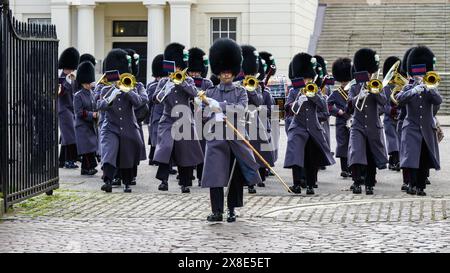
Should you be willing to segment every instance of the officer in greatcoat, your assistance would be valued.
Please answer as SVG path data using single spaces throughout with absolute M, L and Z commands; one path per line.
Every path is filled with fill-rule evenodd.
M 331 86 L 327 85 L 324 81 L 328 75 L 327 67 L 327 63 L 323 57 L 319 55 L 316 55 L 312 57 L 315 59 L 316 69 L 317 78 L 316 83 L 325 99 L 326 101 L 331 92 Z M 330 115 L 329 111 L 318 112 L 319 123 L 320 122 L 324 130 L 327 142 L 331 148 L 330 135 L 330 130 L 329 119 Z
M 418 46 L 411 51 L 407 60 L 408 73 L 413 77 L 414 82 L 405 86 L 397 96 L 399 104 L 406 107 L 406 116 L 402 126 L 401 144 L 400 151 L 401 156 L 400 167 L 409 170 L 410 179 L 407 193 L 425 196 L 425 192 L 427 173 L 430 168 L 440 170 L 440 163 L 436 124 L 433 109 L 439 106 L 442 102 L 442 97 L 438 90 L 437 85 L 427 84 L 424 80 L 425 72 L 435 71 L 435 66 L 436 58 L 432 51 L 426 46 Z M 418 69 L 419 64 L 424 66 Z
M 244 86 L 247 91 L 248 100 L 247 123 L 248 129 L 250 136 L 250 142 L 255 149 L 261 154 L 261 145 L 267 143 L 268 139 L 268 135 L 261 126 L 261 119 L 258 114 L 259 107 L 264 104 L 263 92 L 261 86 L 259 85 L 253 87 L 249 86 Z M 255 47 L 248 45 L 243 45 L 241 46 L 243 58 L 241 75 L 244 79 L 248 76 L 257 78 L 259 71 L 259 54 Z M 260 166 L 260 173 L 265 174 L 265 166 L 262 161 L 257 158 L 257 161 Z M 248 192 L 252 194 L 256 193 L 255 185 L 248 185 Z M 244 85 L 244 81 L 242 81 L 241 85 Z
M 332 116 L 336 117 L 336 125 L 335 135 L 337 147 L 336 148 L 335 156 L 340 159 L 341 173 L 341 177 L 346 178 L 352 176 L 348 167 L 348 158 L 349 132 L 348 121 L 349 123 L 350 116 L 346 111 L 348 95 L 348 91 L 344 89 L 352 79 L 351 72 L 351 59 L 347 58 L 339 58 L 333 63 L 332 72 L 334 79 L 339 83 L 339 87 L 331 93 L 327 100 L 328 108 L 329 111 Z
M 319 91 L 312 93 L 307 91 L 301 84 L 299 88 L 294 88 L 289 94 L 286 105 L 292 109 L 294 116 L 288 130 L 288 142 L 284 164 L 284 168 L 292 168 L 294 186 L 290 190 L 297 194 L 301 193 L 300 176 L 301 178 L 301 169 L 303 167 L 307 185 L 307 194 L 314 194 L 314 188 L 317 178 L 317 173 L 320 167 L 334 164 L 335 162 L 331 154 L 330 148 L 327 142 L 324 130 L 320 124 L 317 116 L 318 112 L 327 111 L 326 101 Z M 300 53 L 295 55 L 292 61 L 292 66 L 293 86 L 295 86 L 295 80 L 300 78 L 306 84 L 311 83 L 313 85 L 316 73 L 312 56 L 306 53 Z
M 81 89 L 74 95 L 74 109 L 76 117 L 75 128 L 75 132 L 77 144 L 78 155 L 80 155 L 82 159 L 81 168 L 81 175 L 93 175 L 97 173 L 96 166 L 97 166 L 96 155 L 98 143 L 97 131 L 98 133 L 97 124 L 98 114 L 96 110 L 96 104 L 94 94 L 92 90 L 95 80 L 95 69 L 91 62 L 85 61 L 78 66 L 76 79 L 77 83 L 81 85 Z
M 61 149 L 60 153 L 59 164 L 60 167 L 71 168 L 79 168 L 75 163 L 77 159 L 77 152 L 75 132 L 75 117 L 73 105 L 73 96 L 77 89 L 77 84 L 75 80 L 75 75 L 79 62 L 80 56 L 78 50 L 72 47 L 63 50 L 58 61 L 58 68 L 62 70 L 60 77 L 60 86 L 58 94 L 58 122 L 60 130 Z
M 147 102 L 148 99 L 146 93 L 139 93 L 135 87 L 128 91 L 118 82 L 114 83 L 110 86 L 106 86 L 102 89 L 100 98 L 97 103 L 97 108 L 104 112 L 104 121 L 100 132 L 101 136 L 103 177 L 105 183 L 101 188 L 106 192 L 112 192 L 112 182 L 116 174 L 119 174 L 124 184 L 124 192 L 131 192 L 130 185 L 135 175 L 134 170 L 140 161 L 142 148 L 143 143 L 136 117 L 134 111 L 138 107 Z M 131 73 L 131 66 L 127 52 L 121 49 L 114 49 L 109 52 L 104 61 L 105 71 L 118 70 L 122 78 L 125 73 Z
M 145 143 L 143 129 L 142 127 L 144 122 L 149 114 L 148 97 L 142 104 L 134 109 L 137 122 L 139 126 L 139 132 L 141 136 L 142 142 Z M 136 78 L 139 74 L 140 62 L 140 57 L 135 50 L 131 49 L 125 49 L 129 57 L 127 58 L 131 59 L 131 72 Z M 147 96 L 146 86 L 141 82 L 137 82 L 136 88 L 136 92 L 141 96 Z M 141 148 L 140 159 L 142 161 L 146 160 L 147 158 L 145 146 L 144 144 Z M 134 168 L 134 176 L 132 181 L 129 185 L 136 185 L 137 170 L 138 166 L 136 165 Z
M 192 47 L 194 48 L 189 49 L 189 60 L 188 75 L 193 78 L 196 88 L 200 91 L 204 91 L 213 86 L 213 84 L 210 80 L 206 78 L 208 71 L 209 64 L 208 57 L 203 50 L 197 47 Z M 204 156 L 206 145 L 206 141 L 203 135 L 203 126 L 206 120 L 203 116 L 203 112 L 201 107 L 196 107 L 192 101 L 193 110 L 196 117 L 196 127 L 202 149 Z M 196 166 L 196 174 L 198 181 L 198 185 L 201 186 L 202 175 L 203 169 L 203 162 Z
M 349 97 L 350 105 L 353 110 L 349 144 L 348 164 L 351 169 L 354 183 L 352 187 L 353 193 L 357 194 L 361 194 L 361 185 L 365 185 L 366 194 L 373 194 L 373 188 L 376 182 L 376 168 L 381 169 L 386 168 L 387 159 L 383 129 L 380 119 L 380 113 L 387 101 L 385 93 L 381 91 L 377 94 L 367 92 L 367 82 L 362 82 L 354 85 L 350 88 Z M 366 75 L 369 79 L 379 70 L 379 57 L 373 49 L 366 48 L 362 48 L 355 53 L 353 63 L 354 61 L 355 72 L 367 73 Z
M 158 126 L 158 141 L 155 152 L 154 161 L 159 164 L 156 178 L 162 182 L 157 189 L 164 191 L 168 190 L 168 181 L 171 162 L 178 167 L 179 179 L 179 183 L 182 193 L 189 193 L 192 185 L 193 169 L 203 162 L 203 154 L 197 133 L 195 129 L 195 124 L 190 104 L 193 98 L 197 96 L 198 91 L 192 78 L 186 75 L 185 79 L 180 83 L 169 78 L 161 79 L 153 96 L 153 102 L 164 104 L 164 110 Z M 184 45 L 177 43 L 171 43 L 166 48 L 164 52 L 164 59 L 175 63 L 176 71 L 180 73 L 185 73 L 184 71 L 188 66 L 189 54 Z
M 391 83 L 387 84 L 389 85 L 383 87 L 383 91 L 385 94 L 388 101 L 385 105 L 384 110 L 384 114 L 383 123 L 386 140 L 387 150 L 389 157 L 389 170 L 400 171 L 399 160 L 399 138 L 397 134 L 397 115 L 398 117 L 397 105 L 390 99 L 392 91 L 395 85 Z M 401 59 L 395 56 L 391 56 L 385 59 L 383 66 L 383 76 L 386 76 L 388 72 L 393 65 Z
M 223 121 L 223 114 L 245 136 L 245 129 L 244 122 L 245 111 L 248 106 L 248 92 L 238 83 L 233 84 L 233 78 L 239 74 L 241 69 L 242 55 L 241 49 L 232 39 L 217 39 L 209 50 L 209 59 L 212 72 L 220 78 L 220 85 L 209 88 L 206 92 L 209 108 L 213 112 L 207 125 L 209 133 L 207 141 L 205 159 L 202 181 L 202 188 L 210 188 L 210 193 L 212 214 L 208 216 L 207 221 L 221 221 L 224 210 L 224 192 L 223 188 L 228 186 L 227 192 L 228 222 L 232 222 L 236 220 L 235 208 L 243 206 L 243 185 L 254 185 L 262 181 L 258 172 L 259 166 L 252 151 Z

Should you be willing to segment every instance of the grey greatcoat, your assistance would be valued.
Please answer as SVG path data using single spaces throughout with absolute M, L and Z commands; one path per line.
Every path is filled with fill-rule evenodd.
M 298 114 L 294 116 L 288 130 L 288 142 L 284 164 L 284 168 L 291 168 L 294 166 L 304 167 L 306 158 L 304 153 L 306 144 L 310 137 L 320 149 L 321 155 L 318 155 L 319 159 L 319 166 L 327 166 L 336 163 L 332 155 L 331 156 L 330 148 L 327 142 L 324 130 L 318 120 L 317 113 L 320 112 L 327 111 L 327 108 L 325 100 L 319 93 L 313 97 L 309 97 L 308 100 L 303 103 Z M 299 89 L 293 89 L 289 94 L 286 103 L 287 107 L 291 108 L 293 104 L 298 98 Z M 295 106 L 299 106 L 297 102 Z
M 278 132 L 272 130 L 272 107 L 276 104 L 270 92 L 270 88 L 266 87 L 263 91 L 262 96 L 263 94 L 263 104 L 266 108 L 267 114 L 267 119 L 266 126 L 266 130 L 268 137 L 269 142 L 268 145 L 270 150 L 262 149 L 262 155 L 268 163 L 273 167 L 278 157 L 278 149 L 276 140 Z M 279 130 L 279 128 L 274 128 L 275 130 Z
M 267 92 L 262 90 L 260 85 L 256 90 L 251 92 L 247 91 L 247 95 L 249 100 L 249 107 L 248 118 L 247 131 L 249 134 L 250 139 L 250 143 L 258 152 L 268 162 L 270 166 L 274 166 L 273 151 L 263 151 L 263 146 L 265 149 L 269 142 L 270 134 L 267 130 L 267 122 L 267 117 L 261 118 L 257 109 L 264 105 L 267 99 Z M 260 167 L 261 168 L 266 168 L 266 165 L 255 155 L 256 160 Z
M 152 99 L 158 85 L 159 81 L 156 80 L 152 82 L 147 86 L 147 92 L 149 100 L 149 109 L 150 113 L 149 120 L 149 143 L 152 147 L 156 147 L 157 143 L 158 133 L 158 125 L 163 113 L 164 109 L 164 104 L 154 103 Z
M 402 130 L 400 152 L 400 166 L 403 168 L 419 168 L 420 155 L 421 151 L 422 139 L 426 143 L 429 153 L 430 166 L 436 170 L 440 169 L 439 149 L 436 131 L 436 125 L 433 110 L 439 106 L 442 102 L 442 98 L 437 89 L 431 89 L 420 94 L 415 94 L 410 91 L 419 83 L 413 83 L 405 86 L 401 92 L 397 96 L 399 104 L 406 107 L 407 113 L 402 126 Z
M 147 155 L 145 145 L 144 135 L 142 126 L 142 122 L 140 125 L 138 122 L 140 137 L 141 135 L 141 139 L 144 144 L 141 148 L 140 157 L 141 160 L 145 160 L 147 159 Z M 136 91 L 139 95 L 140 96 L 144 96 L 148 98 L 139 106 L 141 106 L 149 102 L 148 96 L 145 87 L 141 82 L 138 82 L 136 86 Z
M 287 96 L 285 99 L 284 109 L 285 113 L 285 132 L 287 135 L 288 130 L 293 118 L 293 114 L 291 108 L 293 100 L 292 102 L 291 102 L 289 106 L 286 104 L 289 97 L 289 95 L 291 92 L 297 92 L 296 95 L 299 92 L 293 90 L 295 90 L 295 88 L 290 88 Z M 294 98 L 291 99 L 295 99 L 295 96 Z
M 78 154 L 81 155 L 89 153 L 96 153 L 98 145 L 97 130 L 97 120 L 93 118 L 93 113 L 96 112 L 96 104 L 93 92 L 91 90 L 87 90 L 83 88 L 74 95 L 74 108 L 76 116 L 75 129 L 77 148 Z
M 328 109 L 332 116 L 336 117 L 336 143 L 337 143 L 335 156 L 338 158 L 347 158 L 348 155 L 349 137 L 350 132 L 347 123 L 350 118 L 350 115 L 346 113 L 347 102 L 338 91 L 334 91 L 327 99 Z M 345 114 L 341 115 L 338 114 L 339 110 L 342 110 Z
M 103 111 L 98 111 L 98 128 L 97 133 L 98 143 L 97 154 L 101 156 L 101 144 L 100 146 L 101 140 L 101 135 L 100 131 L 103 124 L 104 119 L 104 115 Z M 96 104 L 96 107 L 98 102 L 101 99 L 102 93 L 101 93 L 103 88 L 106 86 L 102 84 L 97 84 L 99 85 L 96 85 L 93 92 L 94 92 L 94 96 Z
M 162 102 L 164 106 L 164 110 L 158 126 L 158 138 L 153 161 L 168 164 L 172 158 L 174 164 L 181 167 L 187 167 L 199 165 L 203 162 L 203 154 L 195 127 L 195 123 L 190 106 L 190 101 L 198 94 L 192 78 L 188 77 L 181 85 L 175 85 L 170 82 L 168 87 L 169 93 Z M 189 134 L 189 139 L 183 138 L 179 140 L 174 140 L 172 133 L 172 126 L 176 126 L 180 128 L 173 130 L 178 133 Z M 159 92 L 169 79 L 165 78 L 160 81 L 156 90 L 152 98 L 154 102 L 158 102 L 156 98 Z M 190 132 L 184 132 L 186 126 L 189 127 Z M 174 157 L 172 157 L 172 153 L 175 149 Z
M 380 111 L 384 106 L 387 101 L 384 91 L 377 94 L 369 94 L 366 99 L 365 105 L 361 112 L 355 108 L 352 117 L 353 119 L 350 131 L 349 149 L 348 156 L 348 167 L 357 164 L 367 165 L 367 154 L 366 143 L 369 143 L 370 150 L 373 155 L 375 163 L 378 169 L 385 169 L 388 161 L 386 152 L 384 135 L 383 134 L 383 127 L 380 120 Z M 351 100 L 353 106 L 356 106 L 357 97 L 363 85 L 363 83 L 352 85 L 349 94 L 349 100 Z M 362 98 L 359 103 L 362 104 Z
M 241 169 L 246 181 L 246 185 L 253 185 L 262 181 L 258 171 L 259 167 L 252 150 L 239 138 L 234 135 L 233 131 L 225 125 L 224 121 L 215 121 L 215 114 L 213 113 L 211 119 L 206 125 L 210 129 L 206 129 L 214 136 L 219 127 L 222 133 L 216 137 L 208 136 L 205 154 L 205 159 L 202 180 L 202 188 L 227 187 L 231 172 L 230 165 L 232 154 L 236 159 L 236 163 Z M 207 97 L 212 98 L 218 101 L 225 115 L 228 106 L 235 107 L 231 110 L 241 112 L 237 115 L 244 119 L 244 112 L 248 105 L 248 98 L 246 90 L 238 84 L 222 84 L 209 88 L 206 92 Z M 235 121 L 234 126 L 242 129 L 246 127 L 241 122 L 238 127 Z M 240 130 L 243 135 L 244 133 Z
M 386 139 L 387 149 L 388 154 L 399 151 L 399 137 L 397 133 L 397 121 L 392 118 L 393 107 L 390 101 L 391 91 L 394 87 L 393 85 L 389 85 L 382 88 L 385 94 L 388 101 L 385 105 L 384 110 L 384 117 L 383 122 Z
M 139 164 L 140 159 L 141 147 L 143 144 L 142 140 L 134 111 L 134 109 L 147 102 L 147 94 L 137 94 L 136 88 L 126 93 L 119 94 L 111 104 L 107 103 L 104 98 L 113 87 L 107 86 L 102 89 L 102 95 L 100 99 L 97 103 L 97 109 L 104 112 L 104 121 L 100 132 L 101 136 L 102 156 L 102 164 L 108 163 L 113 166 L 119 168 L 132 168 Z M 119 160 L 120 164 L 116 165 Z
M 331 147 L 330 134 L 330 130 L 329 119 L 330 115 L 329 111 L 325 110 L 325 111 L 318 112 L 318 117 L 320 124 L 321 124 L 325 134 L 328 145 Z M 331 94 L 331 87 L 330 85 L 326 85 L 325 88 L 325 95 L 323 96 L 327 102 L 328 96 L 332 95 Z
M 204 154 L 206 147 L 206 140 L 203 136 L 203 128 L 205 121 L 206 123 L 207 118 L 205 117 L 204 116 L 202 107 L 198 107 L 195 105 L 194 106 L 193 110 L 196 117 L 198 116 L 199 118 L 195 120 L 198 121 L 195 125 L 196 125 L 197 135 L 199 136 L 200 140 L 200 144 L 202 148 L 203 154 Z M 196 86 L 199 91 L 205 91 L 210 88 L 214 86 L 211 80 L 210 80 L 206 78 L 203 78 L 198 86 L 196 82 Z M 194 104 L 196 103 L 191 102 Z
M 75 119 L 73 99 L 73 95 L 75 91 L 75 87 L 77 84 L 74 79 L 71 84 L 65 80 L 64 81 L 61 87 L 61 91 L 58 96 L 58 121 L 60 130 L 61 140 L 61 145 L 67 145 L 76 144 L 75 127 Z M 64 77 L 66 76 L 63 72 L 60 77 Z

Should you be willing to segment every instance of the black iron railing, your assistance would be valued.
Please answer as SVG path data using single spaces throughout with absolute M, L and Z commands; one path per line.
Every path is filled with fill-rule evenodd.
M 58 47 L 55 26 L 51 25 L 41 25 L 19 22 L 12 16 L 7 0 L 0 0 L 0 32 L 1 36 L 0 49 L 0 185 L 5 204 L 5 209 L 20 201 L 44 192 L 51 194 L 53 189 L 58 188 L 59 184 L 58 169 L 58 134 L 57 109 L 56 105 L 58 81 L 57 75 Z

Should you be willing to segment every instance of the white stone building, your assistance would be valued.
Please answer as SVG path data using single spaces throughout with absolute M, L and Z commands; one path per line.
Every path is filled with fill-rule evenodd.
M 97 69 L 99 73 L 102 61 L 110 49 L 117 47 L 135 49 L 142 56 L 141 69 L 141 77 L 149 79 L 151 74 L 150 64 L 154 56 L 163 52 L 165 45 L 171 42 L 180 42 L 188 47 L 197 46 L 207 51 L 216 37 L 231 37 L 241 44 L 252 44 L 260 51 L 266 50 L 274 54 L 281 75 L 287 73 L 287 67 L 293 55 L 301 51 L 308 51 L 310 41 L 313 34 L 318 6 L 318 0 L 140 0 L 10 0 L 10 7 L 19 21 L 55 24 L 60 42 L 60 51 L 69 46 L 76 46 L 81 53 L 91 53 L 98 59 Z

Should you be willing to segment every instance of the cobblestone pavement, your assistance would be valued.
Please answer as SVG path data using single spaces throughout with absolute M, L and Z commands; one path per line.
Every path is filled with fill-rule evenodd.
M 319 187 L 314 196 L 287 194 L 274 177 L 270 177 L 265 188 L 258 188 L 257 195 L 245 195 L 245 207 L 240 209 L 237 223 L 206 223 L 205 218 L 209 212 L 209 201 L 208 190 L 192 187 L 192 194 L 180 194 L 174 176 L 170 182 L 170 191 L 162 194 L 156 190 L 158 183 L 154 178 L 156 168 L 145 164 L 140 165 L 138 183 L 132 194 L 123 194 L 119 188 L 111 194 L 103 194 L 99 189 L 101 184 L 99 175 L 89 178 L 81 177 L 78 170 L 61 169 L 61 188 L 51 197 L 43 195 L 15 206 L 14 211 L 6 215 L 0 223 L 0 252 L 450 252 L 450 200 L 449 171 L 444 167 L 450 165 L 448 153 L 450 146 L 445 138 L 441 145 L 441 164 L 445 170 L 431 173 L 432 186 L 427 187 L 427 197 L 410 196 L 400 192 L 401 174 L 386 170 L 379 171 L 374 196 L 353 195 L 348 189 L 352 181 L 338 178 L 339 166 L 335 165 L 319 173 Z M 291 183 L 290 172 L 281 168 L 285 147 L 284 134 L 276 169 L 287 183 Z M 445 127 L 446 135 L 450 135 L 450 130 Z

